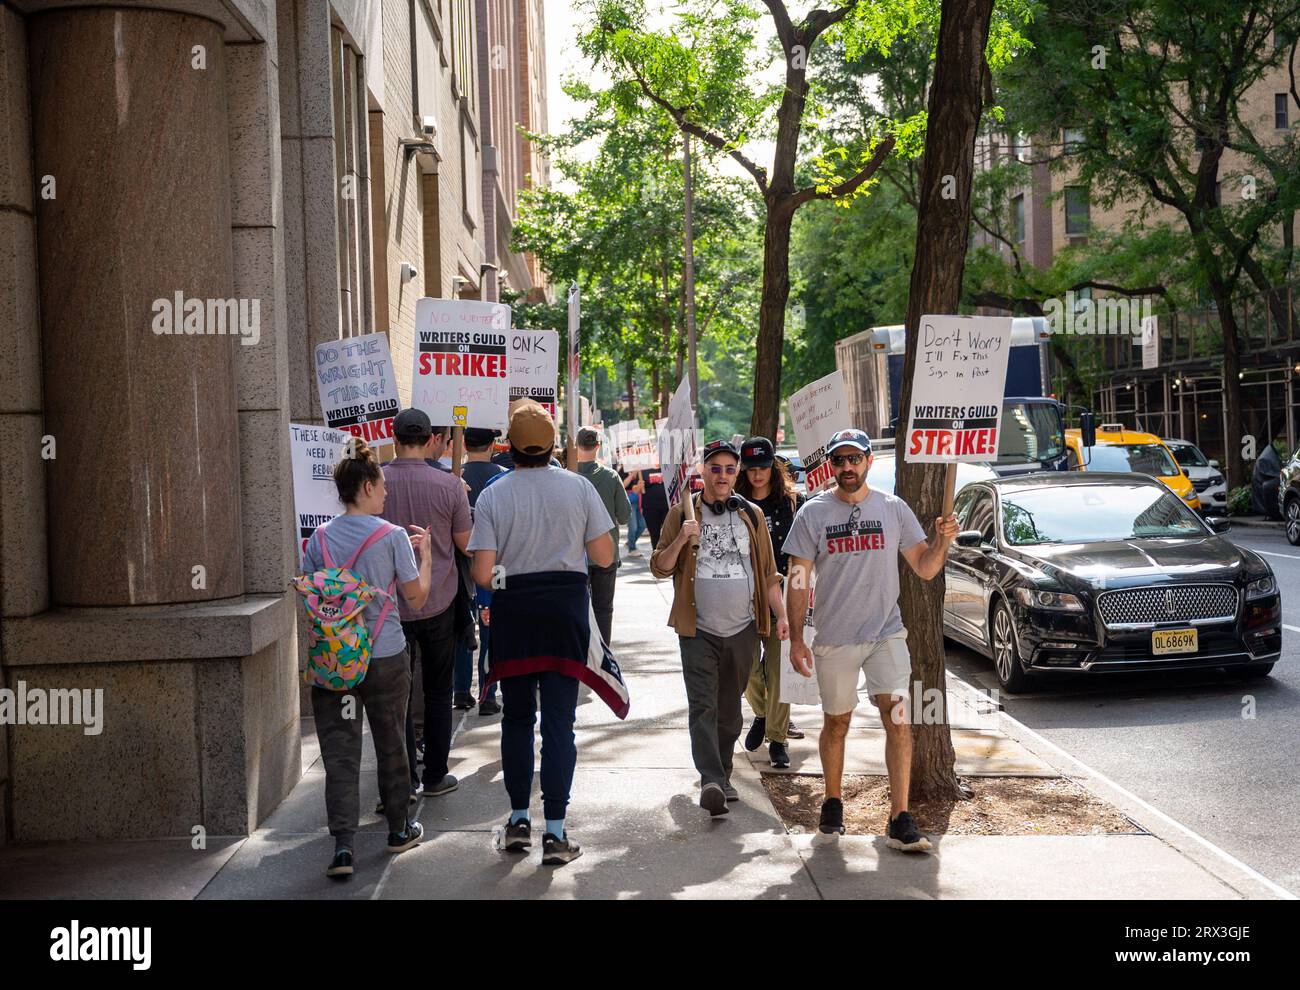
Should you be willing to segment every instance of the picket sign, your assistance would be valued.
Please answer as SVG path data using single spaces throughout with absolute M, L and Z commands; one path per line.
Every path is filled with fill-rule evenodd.
M 779 697 L 781 703 L 794 705 L 821 706 L 821 699 L 815 669 L 812 677 L 805 677 L 794 669 L 791 659 L 791 642 L 787 639 L 781 643 L 780 665 L 781 663 Z M 808 624 L 804 629 L 804 638 L 810 649 L 815 638 L 815 629 Z

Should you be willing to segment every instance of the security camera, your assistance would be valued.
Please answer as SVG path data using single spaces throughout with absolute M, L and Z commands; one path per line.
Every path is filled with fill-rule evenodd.
M 424 116 L 422 119 L 421 133 L 426 137 L 431 138 L 437 135 L 437 131 L 436 118 L 432 116 Z
M 414 266 L 407 262 L 403 262 L 400 267 L 401 282 L 404 284 L 414 280 L 418 275 L 418 271 Z

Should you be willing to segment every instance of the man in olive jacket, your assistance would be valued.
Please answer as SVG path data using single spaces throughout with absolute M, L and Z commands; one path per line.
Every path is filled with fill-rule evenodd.
M 774 614 L 779 638 L 787 639 L 790 631 L 770 537 L 761 510 L 734 492 L 740 455 L 727 440 L 708 443 L 702 451 L 704 491 L 692 498 L 696 519 L 685 520 L 682 502 L 670 509 L 649 565 L 655 578 L 674 577 L 674 600 L 668 622 L 679 634 L 693 760 L 701 776 L 700 805 L 715 816 L 727 813 L 727 801 L 739 798 L 730 782 L 735 744 L 744 725 L 740 702 L 763 639 L 769 634 Z
M 630 501 L 618 473 L 596 461 L 600 445 L 600 434 L 596 429 L 585 427 L 578 431 L 576 438 L 577 469 L 596 489 L 615 526 L 609 531 L 615 547 L 613 563 L 605 567 L 589 566 L 589 582 L 593 608 L 601 634 L 606 644 L 610 643 L 616 576 L 620 563 L 618 550 L 619 540 L 619 526 L 627 524 L 631 514 Z

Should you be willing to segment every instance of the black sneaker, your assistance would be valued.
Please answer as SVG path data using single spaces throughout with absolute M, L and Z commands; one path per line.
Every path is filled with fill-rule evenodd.
M 727 802 L 738 802 L 740 797 L 738 792 L 734 787 L 729 780 L 723 785 L 724 796 L 725 796 Z
M 416 803 L 419 793 L 418 788 L 412 787 L 408 801 L 408 805 L 412 805 Z M 377 803 L 375 810 L 376 815 L 381 815 L 385 814 L 385 801 L 381 798 Z
M 350 847 L 339 847 L 336 851 L 330 865 L 325 872 L 328 877 L 340 878 L 352 875 L 354 871 L 353 864 L 353 853 Z
M 582 854 L 581 847 L 575 842 L 569 839 L 566 832 L 564 838 L 558 838 L 550 833 L 544 834 L 542 865 L 564 865 L 576 859 Z
M 843 809 L 842 800 L 837 798 L 827 798 L 823 803 L 821 810 L 819 825 L 819 831 L 826 834 L 844 834 L 845 830 L 843 823 Z
M 513 852 L 525 852 L 531 847 L 531 828 L 529 820 L 525 819 L 513 824 L 507 823 L 505 828 L 501 847 L 504 851 Z
M 788 723 L 786 735 L 788 739 L 801 740 L 805 738 L 805 733 L 800 729 L 792 721 Z
M 770 763 L 773 767 L 785 769 L 790 766 L 789 754 L 786 745 L 782 742 L 773 741 L 769 745 L 769 759 Z
M 390 832 L 387 841 L 387 851 L 391 854 L 397 854 L 408 850 L 419 844 L 423 837 L 424 831 L 420 822 L 408 821 L 406 828 L 401 832 Z
M 747 751 L 752 752 L 756 751 L 761 745 L 765 736 L 765 717 L 756 717 L 747 734 L 744 740 L 744 747 Z
M 707 783 L 702 786 L 699 802 L 701 807 L 708 811 L 712 817 L 716 817 L 727 813 L 728 811 L 725 792 L 721 786 L 715 783 Z
M 498 714 L 502 711 L 501 705 L 494 699 L 487 699 L 480 703 L 478 707 L 478 714 L 481 716 L 492 716 Z
M 903 810 L 897 817 L 890 820 L 887 832 L 886 845 L 891 848 L 907 852 L 917 852 L 928 851 L 932 849 L 931 841 L 920 832 L 909 812 Z
M 468 692 L 455 692 L 452 706 L 454 710 L 467 710 L 474 707 L 474 700 L 472 695 Z
M 458 778 L 451 774 L 446 774 L 438 783 L 431 785 L 426 782 L 421 793 L 427 797 L 434 797 L 441 796 L 454 791 L 458 789 L 459 783 Z

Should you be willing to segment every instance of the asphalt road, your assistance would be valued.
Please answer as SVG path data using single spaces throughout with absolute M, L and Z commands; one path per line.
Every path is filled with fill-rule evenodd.
M 1280 531 L 1238 527 L 1227 535 L 1234 543 L 1260 552 L 1272 566 L 1281 586 L 1284 628 L 1282 656 L 1269 678 L 1246 682 L 1213 672 L 1082 676 L 1058 675 L 1037 685 L 1031 694 L 1000 697 L 1005 710 L 1025 725 L 1293 893 L 1300 895 L 1300 547 L 1291 547 Z M 968 682 L 989 690 L 998 688 L 991 661 L 949 642 L 949 670 Z

